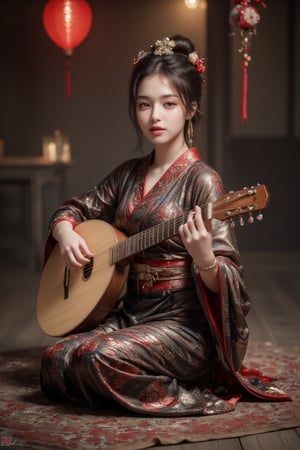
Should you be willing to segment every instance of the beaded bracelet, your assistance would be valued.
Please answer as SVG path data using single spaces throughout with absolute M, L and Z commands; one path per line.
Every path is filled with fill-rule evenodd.
M 213 269 L 217 266 L 217 260 L 215 256 L 214 259 L 214 260 L 212 264 L 208 266 L 202 267 L 200 267 L 198 266 L 199 271 L 209 271 Z

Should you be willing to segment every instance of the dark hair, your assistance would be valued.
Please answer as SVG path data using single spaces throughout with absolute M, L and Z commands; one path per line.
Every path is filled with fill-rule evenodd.
M 198 121 L 201 115 L 200 110 L 200 104 L 202 89 L 202 84 L 203 80 L 200 74 L 188 59 L 189 54 L 195 51 L 195 45 L 187 38 L 180 35 L 176 35 L 169 38 L 177 44 L 173 49 L 173 54 L 158 56 L 150 52 L 141 58 L 134 66 L 129 85 L 129 115 L 136 129 L 140 144 L 142 140 L 142 135 L 137 121 L 136 106 L 137 91 L 140 84 L 143 79 L 148 76 L 157 73 L 162 73 L 166 75 L 173 84 L 178 92 L 188 112 L 194 110 L 193 106 L 196 102 L 197 108 L 192 120 L 194 124 Z M 185 128 L 185 137 L 186 135 L 187 123 L 186 121 Z

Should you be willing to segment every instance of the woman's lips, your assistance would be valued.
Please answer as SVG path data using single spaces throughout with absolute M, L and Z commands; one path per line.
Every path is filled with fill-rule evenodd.
M 165 130 L 165 129 L 158 127 L 154 127 L 150 129 L 151 133 L 155 135 L 161 135 Z

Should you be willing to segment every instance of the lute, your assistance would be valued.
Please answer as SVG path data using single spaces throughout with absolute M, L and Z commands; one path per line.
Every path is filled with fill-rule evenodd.
M 91 329 L 101 322 L 112 309 L 124 289 L 128 274 L 129 266 L 128 261 L 130 257 L 141 252 L 146 249 L 176 235 L 179 226 L 186 222 L 189 210 L 178 216 L 169 219 L 128 237 L 122 232 L 106 222 L 99 220 L 91 220 L 80 223 L 75 229 L 86 241 L 95 256 L 81 269 L 71 269 L 67 268 L 56 244 L 51 253 L 42 273 L 37 294 L 37 319 L 42 331 L 51 336 L 62 336 Z M 229 220 L 234 224 L 233 218 L 239 216 L 241 226 L 244 222 L 243 218 L 247 213 L 250 224 L 254 221 L 254 212 L 258 220 L 262 219 L 262 211 L 267 207 L 269 200 L 269 194 L 265 184 L 228 193 L 219 197 L 216 201 L 201 205 L 201 209 L 204 220 L 217 219 L 222 221 Z

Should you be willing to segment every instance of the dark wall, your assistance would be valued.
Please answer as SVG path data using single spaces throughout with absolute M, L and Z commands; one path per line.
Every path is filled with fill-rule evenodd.
M 146 47 L 155 40 L 174 33 L 181 33 L 189 36 L 208 59 L 207 83 L 203 103 L 204 116 L 197 143 L 204 158 L 221 173 L 227 189 L 239 189 L 257 182 L 266 183 L 270 188 L 271 200 L 264 222 L 238 232 L 241 250 L 299 250 L 299 242 L 293 239 L 297 232 L 296 209 L 296 186 L 299 163 L 300 106 L 299 72 L 300 32 L 300 5 L 296 0 L 273 0 L 268 2 L 251 49 L 252 59 L 249 71 L 249 119 L 243 124 L 240 120 L 240 62 L 238 29 L 235 37 L 230 37 L 229 15 L 232 1 L 209 0 L 207 10 L 189 11 L 182 0 L 111 0 L 90 0 L 94 18 L 92 29 L 87 39 L 76 49 L 72 59 L 72 94 L 67 99 L 64 92 L 64 56 L 62 51 L 50 41 L 43 28 L 42 12 L 47 0 L 0 0 L 0 136 L 5 142 L 5 154 L 10 155 L 40 155 L 42 151 L 42 137 L 58 127 L 70 137 L 73 157 L 76 163 L 69 173 L 68 194 L 78 193 L 95 183 L 120 162 L 135 155 L 136 137 L 127 114 L 127 87 L 133 59 L 139 49 Z
M 209 156 L 213 165 L 222 173 L 225 184 L 228 189 L 238 189 L 258 183 L 262 183 L 268 186 L 271 196 L 269 206 L 264 215 L 264 222 L 241 229 L 237 227 L 240 246 L 242 250 L 287 251 L 299 250 L 300 246 L 296 237 L 298 233 L 298 195 L 297 188 L 300 158 L 299 152 L 300 122 L 300 3 L 294 0 L 283 2 L 279 0 L 267 1 L 267 9 L 258 8 L 261 14 L 261 21 L 257 28 L 257 34 L 251 40 L 250 54 L 252 58 L 248 69 L 248 119 L 241 122 L 241 55 L 239 51 L 241 44 L 240 29 L 229 26 L 228 16 L 233 2 L 220 2 L 213 0 L 208 3 L 208 52 L 209 56 L 208 127 L 208 140 Z M 233 31 L 235 36 L 229 36 Z

